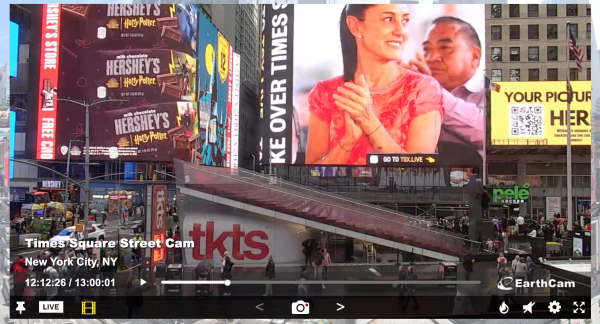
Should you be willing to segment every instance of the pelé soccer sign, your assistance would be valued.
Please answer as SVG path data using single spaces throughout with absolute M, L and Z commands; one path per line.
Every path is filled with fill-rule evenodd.
M 510 188 L 497 188 L 493 189 L 492 194 L 492 202 L 496 203 L 516 204 L 526 202 L 530 195 L 529 189 L 530 185 L 529 183 L 524 183 L 521 187 L 517 186 Z

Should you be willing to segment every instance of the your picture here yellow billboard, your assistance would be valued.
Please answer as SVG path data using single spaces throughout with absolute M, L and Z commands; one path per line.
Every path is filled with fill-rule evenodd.
M 494 82 L 500 85 L 500 92 L 491 91 L 491 144 L 499 146 L 514 145 L 567 145 L 567 100 L 568 96 L 566 81 L 545 81 L 541 82 Z M 570 116 L 571 128 L 571 145 L 591 145 L 591 81 L 572 81 L 573 97 Z

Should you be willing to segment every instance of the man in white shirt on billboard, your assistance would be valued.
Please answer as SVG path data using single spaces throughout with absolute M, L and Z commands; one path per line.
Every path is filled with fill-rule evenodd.
M 484 112 L 483 112 L 485 89 L 484 75 L 479 69 L 482 53 L 480 40 L 476 30 L 468 23 L 456 17 L 445 16 L 436 19 L 427 33 L 423 46 L 423 55 L 417 53 L 415 59 L 403 65 L 407 69 L 434 77 L 444 89 L 443 94 L 443 102 L 445 113 L 439 141 L 458 143 L 474 149 L 483 158 L 484 122 Z

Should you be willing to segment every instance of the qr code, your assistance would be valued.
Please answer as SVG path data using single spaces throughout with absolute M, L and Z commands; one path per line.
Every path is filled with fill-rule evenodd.
M 509 105 L 509 119 L 510 137 L 543 137 L 544 133 L 543 128 L 544 124 L 543 115 L 544 110 L 542 105 Z

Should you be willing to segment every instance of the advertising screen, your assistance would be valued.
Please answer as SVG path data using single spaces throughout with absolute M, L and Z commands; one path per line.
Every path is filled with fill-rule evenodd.
M 47 6 L 48 22 L 43 22 L 45 36 L 53 39 L 43 40 L 42 53 L 47 59 L 41 62 L 40 91 L 44 96 L 41 104 L 38 125 L 38 159 L 66 159 L 69 153 L 68 144 L 71 139 L 83 140 L 85 133 L 85 104 L 89 104 L 90 124 L 90 154 L 93 159 L 120 159 L 124 161 L 169 161 L 176 158 L 214 166 L 229 166 L 232 99 L 229 95 L 232 81 L 233 48 L 225 38 L 194 5 L 145 5 L 141 4 L 67 5 Z M 76 142 L 71 149 L 71 158 L 83 160 L 85 149 Z M 103 122 L 93 128 L 96 121 Z
M 199 136 L 200 147 L 199 154 L 201 158 L 199 162 L 204 165 L 217 166 L 226 166 L 227 158 L 227 127 L 230 116 L 230 101 L 228 94 L 230 85 L 230 57 L 233 58 L 233 50 L 225 38 L 205 15 L 199 14 L 200 38 L 198 56 L 198 90 L 199 112 L 198 116 L 200 132 Z
M 491 92 L 491 145 L 567 145 L 567 103 L 568 95 L 566 82 L 543 81 L 545 82 L 497 82 L 500 86 L 500 92 Z M 571 124 L 571 145 L 591 145 L 591 81 L 572 81 L 573 97 L 571 105 L 571 115 L 569 119 Z
M 276 5 L 264 5 L 263 47 L 261 54 L 261 163 L 286 164 L 367 165 L 367 154 L 427 154 L 454 165 L 481 165 L 483 158 L 484 120 L 483 108 L 485 56 L 485 17 L 483 5 L 414 5 L 392 4 L 362 5 Z
M 103 121 L 100 126 L 90 127 L 90 155 L 95 159 L 106 157 L 128 160 L 167 160 L 171 158 L 174 150 L 172 136 L 192 136 L 198 134 L 196 93 L 197 11 L 193 5 L 62 5 L 60 62 L 70 62 L 61 66 L 61 75 L 59 81 L 60 97 L 75 98 L 82 101 L 100 103 L 90 107 L 90 122 Z M 85 109 L 74 103 L 60 100 L 58 104 L 57 154 L 59 158 L 67 158 L 69 139 L 83 139 L 84 133 Z M 84 154 L 72 154 L 74 159 L 83 158 Z M 72 151 L 81 152 L 82 148 L 72 146 Z M 109 101 L 116 98 L 127 101 Z
M 10 111 L 9 143 L 9 156 L 10 158 L 14 158 L 15 154 L 15 138 L 16 116 L 16 112 L 12 111 Z M 14 176 L 14 163 L 11 161 L 9 164 L 9 177 L 11 180 Z
M 10 77 L 17 77 L 18 58 L 19 42 L 19 25 L 13 22 L 10 22 L 10 60 L 9 58 L 10 64 Z

